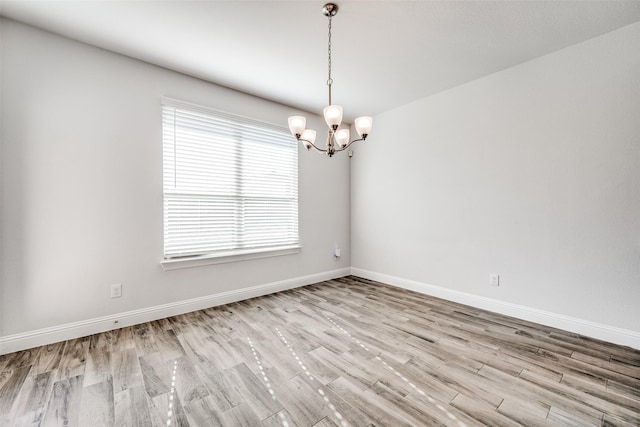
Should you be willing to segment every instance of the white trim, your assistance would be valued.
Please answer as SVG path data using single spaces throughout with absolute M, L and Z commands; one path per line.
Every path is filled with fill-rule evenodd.
M 350 274 L 371 280 L 459 303 L 528 321 L 529 321 L 621 345 L 628 346 L 640 350 L 640 332 L 606 325 L 594 322 L 524 306 L 458 291 L 398 277 L 352 267 Z
M 300 245 L 279 248 L 258 249 L 243 251 L 237 251 L 196 256 L 182 258 L 166 259 L 160 262 L 164 271 L 170 270 L 194 267 L 233 262 L 280 256 L 295 254 L 299 253 L 301 249 Z
M 230 303 L 337 278 L 345 276 L 350 274 L 350 267 L 342 268 L 255 286 L 161 305 L 92 319 L 55 326 L 27 332 L 0 337 L 0 355 L 61 341 L 85 336 L 190 312 L 206 308 Z

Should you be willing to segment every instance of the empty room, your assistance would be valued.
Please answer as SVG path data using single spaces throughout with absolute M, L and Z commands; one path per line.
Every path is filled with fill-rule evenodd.
M 414 426 L 640 426 L 640 0 L 594 1 L 221 1 L 2 0 L 0 14 L 0 426 L 277 426 L 281 427 Z

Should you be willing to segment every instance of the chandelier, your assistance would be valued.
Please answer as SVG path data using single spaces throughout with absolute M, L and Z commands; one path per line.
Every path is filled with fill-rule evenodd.
M 332 89 L 333 80 L 331 74 L 331 40 L 332 18 L 337 14 L 338 6 L 333 3 L 328 3 L 323 6 L 323 14 L 328 17 L 328 77 L 327 81 L 328 91 L 328 106 L 323 109 L 323 115 L 328 127 L 328 135 L 325 149 L 315 145 L 316 131 L 311 129 L 306 129 L 306 118 L 302 116 L 292 116 L 288 118 L 289 129 L 294 136 L 309 150 L 312 148 L 320 152 L 324 152 L 331 157 L 337 152 L 342 151 L 346 149 L 355 142 L 365 140 L 370 132 L 372 125 L 372 117 L 368 116 L 364 116 L 356 118 L 354 124 L 360 138 L 349 141 L 350 137 L 350 132 L 348 128 L 340 128 L 342 122 L 343 110 L 341 106 L 332 104 Z

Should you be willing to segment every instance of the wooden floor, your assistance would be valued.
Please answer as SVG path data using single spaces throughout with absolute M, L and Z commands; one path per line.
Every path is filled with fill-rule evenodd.
M 276 294 L 7 355 L 0 357 L 0 426 L 188 426 L 418 426 L 601 425 L 640 426 L 640 351 L 610 344 L 353 277 L 347 277 Z

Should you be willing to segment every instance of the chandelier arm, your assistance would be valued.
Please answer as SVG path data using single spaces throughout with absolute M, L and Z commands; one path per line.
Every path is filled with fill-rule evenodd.
M 348 143 L 346 146 L 338 148 L 335 150 L 336 152 L 341 151 L 343 151 L 350 147 L 353 143 L 366 140 L 364 139 L 366 138 L 358 138 L 360 139 L 355 139 Z
M 299 138 L 298 140 L 309 144 L 315 149 L 318 151 L 323 152 L 327 152 L 328 150 L 320 148 L 314 144 L 314 143 L 310 141 L 305 139 Z

